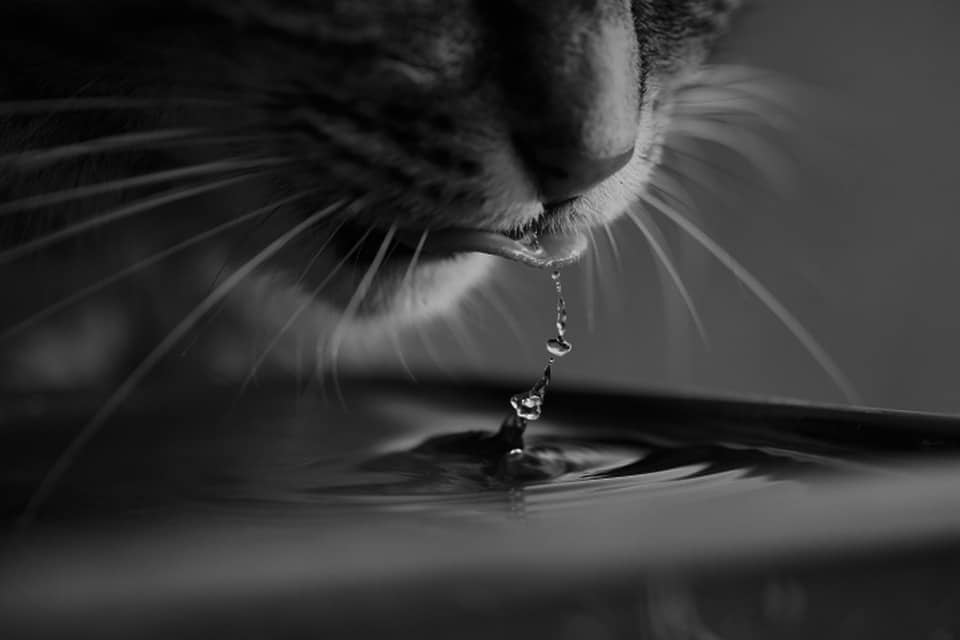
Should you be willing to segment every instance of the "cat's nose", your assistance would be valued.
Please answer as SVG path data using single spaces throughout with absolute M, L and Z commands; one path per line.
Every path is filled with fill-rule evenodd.
M 527 161 L 538 190 L 541 201 L 550 204 L 566 201 L 586 193 L 628 164 L 633 154 L 632 137 L 627 150 L 613 155 L 606 155 L 576 146 L 560 147 L 545 144 L 533 146 L 527 153 Z
M 530 0 L 504 0 L 500 7 L 513 7 L 506 15 L 513 29 L 522 29 L 508 45 L 507 55 L 501 58 L 500 75 L 508 111 L 514 149 L 545 202 L 562 201 L 581 195 L 617 172 L 631 160 L 637 135 L 640 113 L 640 69 L 637 38 L 629 0 L 610 0 L 606 2 L 584 2 L 580 0 L 552 0 L 545 2 Z

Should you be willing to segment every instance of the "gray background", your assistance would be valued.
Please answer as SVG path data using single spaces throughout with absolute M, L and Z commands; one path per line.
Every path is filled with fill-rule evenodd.
M 775 193 L 759 173 L 720 150 L 703 151 L 739 177 L 718 176 L 722 196 L 695 193 L 703 226 L 763 281 L 817 337 L 852 380 L 867 403 L 884 407 L 960 411 L 960 311 L 953 277 L 960 265 L 957 161 L 960 139 L 959 5 L 952 0 L 766 0 L 747 15 L 718 58 L 776 71 L 803 84 L 807 100 L 796 105 L 803 121 L 798 129 L 769 137 L 794 157 L 790 186 Z M 618 265 L 604 241 L 598 256 L 604 285 L 588 289 L 584 265 L 564 272 L 571 308 L 570 337 L 576 349 L 556 370 L 556 380 L 568 385 L 752 393 L 843 403 L 843 397 L 793 338 L 732 276 L 678 234 L 669 235 L 709 332 L 709 349 L 701 343 L 671 293 L 665 295 L 641 235 L 625 223 L 615 227 L 622 260 Z M 475 375 L 532 378 L 542 363 L 542 343 L 552 330 L 552 294 L 548 275 L 508 264 L 497 284 L 469 301 L 461 317 L 445 320 L 401 339 L 408 362 L 416 373 L 455 377 Z

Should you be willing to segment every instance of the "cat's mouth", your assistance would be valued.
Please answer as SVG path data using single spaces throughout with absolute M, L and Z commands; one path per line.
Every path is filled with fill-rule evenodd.
M 510 230 L 458 227 L 447 227 L 436 229 L 400 228 L 388 233 L 382 229 L 355 223 L 343 224 L 337 232 L 334 241 L 341 255 L 355 267 L 367 268 L 374 263 L 381 265 L 392 264 L 406 270 L 415 264 L 436 263 L 469 253 L 480 253 L 497 256 L 529 266 L 544 269 L 556 269 L 578 260 L 588 246 L 585 225 L 574 222 L 577 218 L 574 203 L 570 201 L 554 207 L 546 207 L 538 217 Z
M 493 230 L 466 228 L 447 228 L 431 231 L 424 236 L 423 232 L 401 232 L 398 236 L 401 242 L 409 246 L 416 247 L 422 244 L 421 249 L 425 254 L 446 255 L 469 252 L 476 252 L 494 255 L 537 268 L 557 268 L 576 261 L 587 248 L 587 239 L 583 229 L 572 224 L 560 225 L 558 220 L 571 218 L 572 203 L 565 203 L 554 207 L 547 207 L 537 219 L 517 229 L 507 232 Z

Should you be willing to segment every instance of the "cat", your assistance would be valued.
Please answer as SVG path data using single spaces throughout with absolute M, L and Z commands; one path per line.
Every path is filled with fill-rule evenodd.
M 360 359 L 375 348 L 383 326 L 413 323 L 450 310 L 494 272 L 501 255 L 544 266 L 578 257 L 586 233 L 621 216 L 647 187 L 670 129 L 677 87 L 697 71 L 738 8 L 739 0 L 93 0 L 6 0 L 0 8 L 0 53 L 5 71 L 0 95 L 0 386 L 71 388 L 116 382 L 134 370 L 147 372 L 184 341 L 178 368 L 236 380 L 256 369 L 322 369 L 331 358 Z

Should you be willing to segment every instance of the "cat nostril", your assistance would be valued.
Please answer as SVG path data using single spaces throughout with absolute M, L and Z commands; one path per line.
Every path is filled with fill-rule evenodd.
M 535 154 L 530 163 L 533 176 L 543 202 L 552 203 L 567 201 L 582 195 L 614 174 L 628 164 L 634 153 L 632 146 L 627 152 L 606 156 L 596 156 L 585 153 L 581 150 L 560 150 L 542 147 L 540 152 Z

